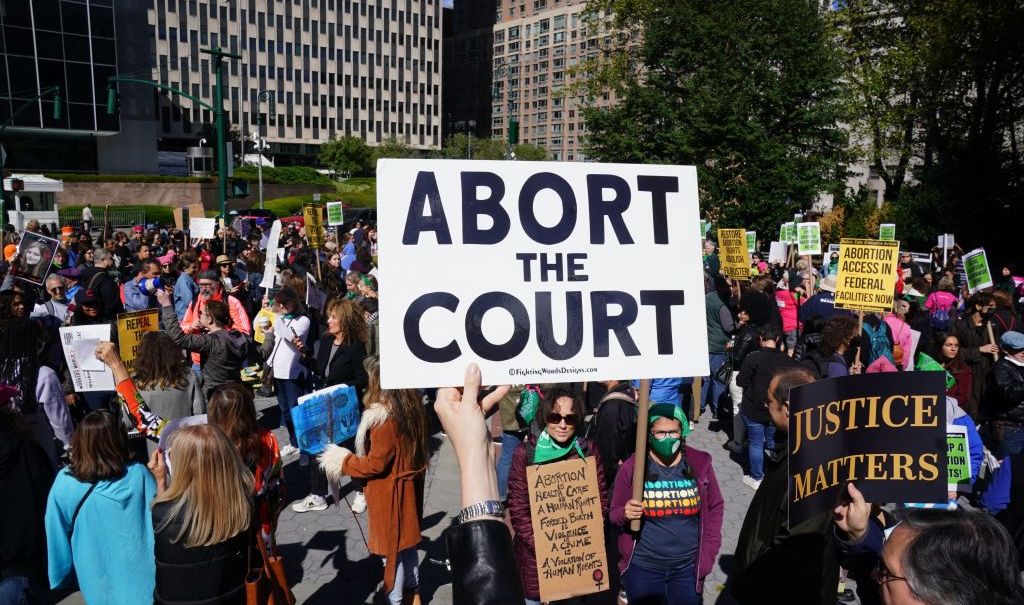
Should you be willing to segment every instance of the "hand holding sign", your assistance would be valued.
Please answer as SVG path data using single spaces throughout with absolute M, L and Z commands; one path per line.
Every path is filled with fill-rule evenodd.
M 853 541 L 858 541 L 866 533 L 872 507 L 870 503 L 866 502 L 860 490 L 851 482 L 847 484 L 847 498 L 845 494 L 840 494 L 840 504 L 835 507 L 834 512 L 836 526 L 841 530 L 847 533 Z

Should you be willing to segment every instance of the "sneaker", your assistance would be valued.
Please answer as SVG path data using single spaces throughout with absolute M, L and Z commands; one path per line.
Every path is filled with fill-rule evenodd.
M 299 459 L 299 463 L 301 467 L 308 467 L 310 460 L 309 455 L 304 453 L 300 453 Z
M 355 493 L 351 509 L 355 514 L 360 514 L 366 511 L 367 505 L 366 499 L 364 494 L 361 490 Z
M 761 484 L 762 480 L 756 479 L 748 475 L 744 475 L 742 479 L 743 483 L 752 489 L 756 491 Z
M 280 450 L 280 454 L 282 458 L 297 453 L 298 449 L 293 446 L 289 444 L 284 446 Z
M 735 454 L 740 455 L 746 453 L 746 445 L 736 443 L 735 441 L 729 440 L 723 446 L 723 448 Z
M 325 498 L 314 494 L 309 494 L 304 500 L 297 502 L 292 505 L 292 510 L 299 513 L 314 511 L 322 511 L 328 508 Z

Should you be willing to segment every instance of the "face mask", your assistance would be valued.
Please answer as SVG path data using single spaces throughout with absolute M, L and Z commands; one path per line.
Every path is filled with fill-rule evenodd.
M 681 439 L 676 437 L 666 437 L 658 439 L 652 437 L 650 440 L 652 450 L 663 459 L 668 459 L 674 457 L 678 452 L 681 446 Z

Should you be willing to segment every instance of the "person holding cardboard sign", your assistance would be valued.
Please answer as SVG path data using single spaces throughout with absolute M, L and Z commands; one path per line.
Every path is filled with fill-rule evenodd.
M 624 528 L 618 540 L 623 585 L 629 604 L 634 605 L 668 603 L 674 605 L 700 604 L 704 579 L 712 570 L 720 548 L 724 503 L 711 462 L 711 455 L 684 445 L 690 424 L 681 408 L 670 404 L 655 404 L 649 410 L 648 456 L 643 461 L 645 468 L 643 501 L 632 499 L 635 456 L 631 456 L 622 464 L 616 477 L 609 521 Z M 628 521 L 643 519 L 640 532 L 628 532 Z
M 569 460 L 593 459 L 595 463 L 596 486 L 602 518 L 606 516 L 608 509 L 608 499 L 603 467 L 597 449 L 592 443 L 577 436 L 577 427 L 581 425 L 585 412 L 581 399 L 563 388 L 554 388 L 549 391 L 541 402 L 536 418 L 538 423 L 543 423 L 543 429 L 537 439 L 530 436 L 515 450 L 509 477 L 507 497 L 511 523 L 515 531 L 513 546 L 527 604 L 539 605 L 541 598 L 541 584 L 538 571 L 538 560 L 544 561 L 550 553 L 538 551 L 536 544 L 540 541 L 540 536 L 535 536 L 533 518 L 535 514 L 527 471 L 529 466 L 551 464 Z M 588 489 L 590 479 L 585 476 L 570 478 L 575 485 L 569 484 L 566 489 Z M 569 582 L 577 580 L 578 576 L 562 576 L 558 581 Z M 604 580 L 604 589 L 608 588 L 607 579 L 594 577 L 595 581 Z M 589 581 L 593 572 L 587 569 L 584 573 Z M 564 515 L 567 519 L 572 511 L 565 511 Z M 556 553 L 555 559 L 564 558 Z M 601 590 L 595 586 L 593 592 Z M 540 505 L 537 510 L 545 510 Z

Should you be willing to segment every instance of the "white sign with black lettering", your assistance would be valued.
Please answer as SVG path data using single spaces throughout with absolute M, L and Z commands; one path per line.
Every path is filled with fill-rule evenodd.
M 378 197 L 378 225 L 386 278 L 380 282 L 381 378 L 383 388 L 430 387 L 462 384 L 466 363 L 479 362 L 485 384 L 534 383 L 708 375 L 708 362 L 696 174 L 695 167 L 580 163 L 386 159 L 378 162 Z

